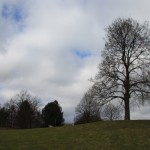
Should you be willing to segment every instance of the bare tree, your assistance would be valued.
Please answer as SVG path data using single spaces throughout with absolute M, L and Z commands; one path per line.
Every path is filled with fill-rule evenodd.
M 76 110 L 75 124 L 81 123 L 85 123 L 101 120 L 100 113 L 100 106 L 96 99 L 94 99 L 93 94 L 93 90 L 92 88 L 86 93 L 85 94 L 80 102 L 77 106 L 75 112 Z
M 94 86 L 98 89 L 96 96 L 100 98 L 102 104 L 107 103 L 115 99 L 120 100 L 124 102 L 125 108 L 125 120 L 130 120 L 130 102 L 134 100 L 134 101 L 138 101 L 143 104 L 146 100 L 150 101 L 150 32 L 149 28 L 148 23 L 140 24 L 136 21 L 130 18 L 126 19 L 117 18 L 106 30 L 106 39 L 105 48 L 103 52 L 102 51 L 103 60 L 99 67 L 99 72 L 96 77 L 96 82 Z
M 102 113 L 103 117 L 107 119 L 108 120 L 112 120 L 110 121 L 115 120 L 121 119 L 121 108 L 118 106 L 116 106 L 111 103 L 105 105 Z

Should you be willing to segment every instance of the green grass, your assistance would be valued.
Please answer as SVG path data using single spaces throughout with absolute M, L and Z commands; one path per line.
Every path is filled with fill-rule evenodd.
M 86 124 L 82 125 L 72 126 L 68 126 L 53 128 L 30 129 L 28 130 L 0 130 L 0 150 L 146 150 L 150 149 L 150 121 L 116 121 L 110 122 L 99 122 Z

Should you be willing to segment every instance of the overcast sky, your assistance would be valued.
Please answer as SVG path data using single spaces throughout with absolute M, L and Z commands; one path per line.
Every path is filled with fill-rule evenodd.
M 94 77 L 97 72 L 97 67 L 100 61 L 100 52 L 104 47 L 105 28 L 112 23 L 113 20 L 119 17 L 130 17 L 142 23 L 145 21 L 150 21 L 150 1 L 148 0 L 0 0 L 0 103 L 4 103 L 21 90 L 26 90 L 33 95 L 41 98 L 44 105 L 51 101 L 57 99 L 63 109 L 65 120 L 68 122 L 72 121 L 75 115 L 74 113 L 74 109 L 81 99 L 83 95 L 92 84 L 88 81 L 89 78 Z M 150 107 L 146 106 L 139 109 L 132 108 L 131 119 L 150 119 Z

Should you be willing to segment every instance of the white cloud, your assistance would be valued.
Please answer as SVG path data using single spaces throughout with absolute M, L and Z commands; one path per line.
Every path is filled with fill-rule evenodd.
M 0 72 L 1 96 L 9 98 L 22 89 L 26 89 L 33 94 L 42 98 L 44 104 L 48 102 L 48 100 L 58 99 L 59 103 L 62 105 L 67 121 L 71 118 L 73 118 L 74 108 L 77 104 L 90 85 L 88 79 L 96 74 L 97 70 L 97 66 L 100 61 L 100 51 L 104 46 L 104 41 L 101 39 L 105 36 L 104 28 L 110 24 L 114 19 L 120 16 L 131 17 L 140 21 L 149 20 L 148 12 L 150 12 L 148 7 L 149 1 L 121 1 L 117 0 L 113 1 L 107 0 L 108 1 L 94 0 L 55 0 L 57 1 L 47 0 L 43 1 L 39 0 L 0 0 L 0 11 L 2 12 L 3 4 L 16 5 L 21 8 L 20 12 L 22 16 L 21 20 L 17 21 L 13 17 L 7 18 L 0 16 L 0 42 L 0 66 L 1 70 Z M 88 51 L 92 55 L 83 59 L 74 53 L 74 49 L 81 51 Z M 5 51 L 5 53 L 1 53 Z

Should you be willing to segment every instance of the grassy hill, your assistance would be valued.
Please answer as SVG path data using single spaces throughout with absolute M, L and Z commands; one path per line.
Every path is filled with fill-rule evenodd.
M 0 130 L 0 150 L 98 150 L 146 150 L 150 149 L 150 121 L 117 121 L 111 122 L 107 121 L 105 122 L 99 122 L 86 124 L 82 125 L 72 126 L 68 126 L 53 128 L 32 129 L 26 130 Z

